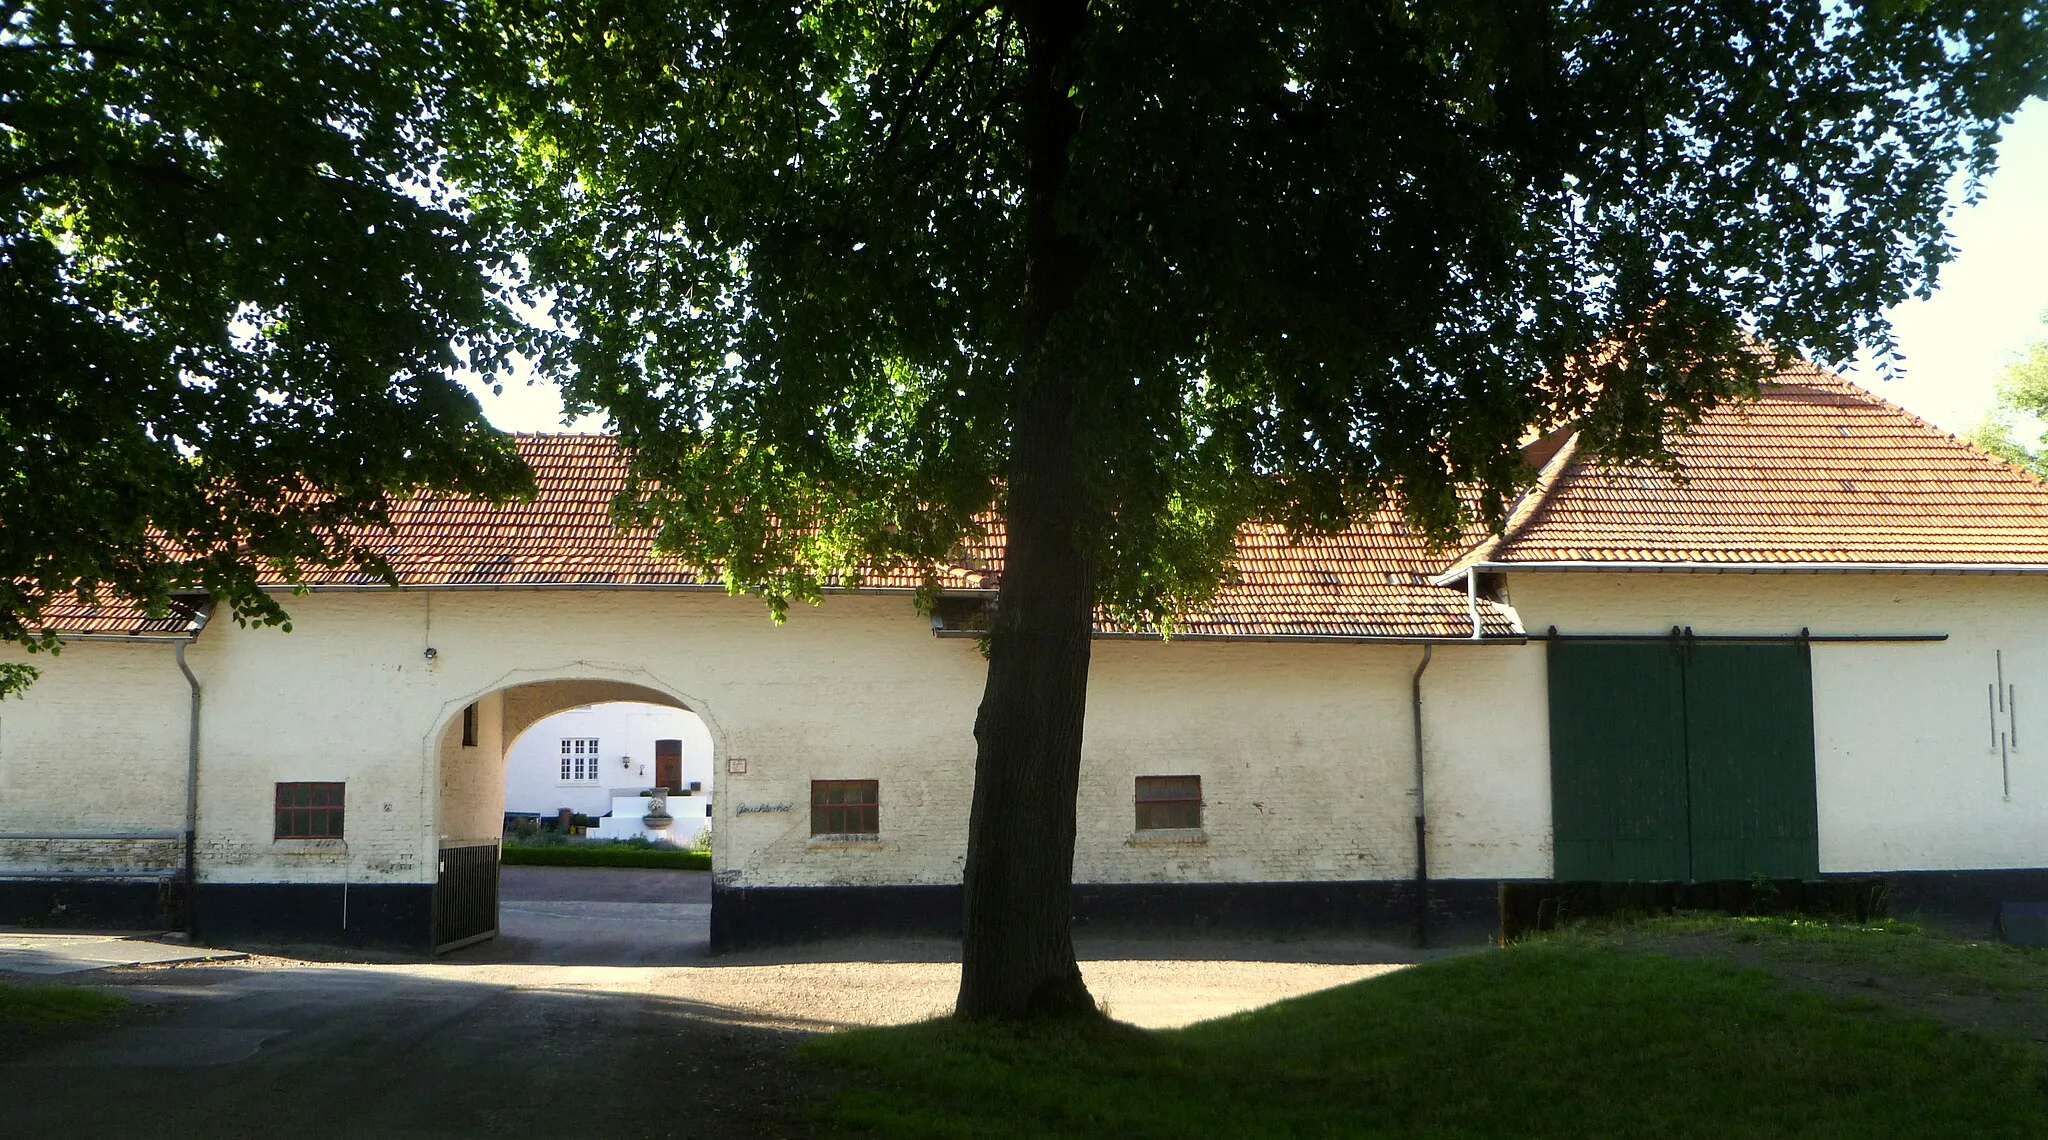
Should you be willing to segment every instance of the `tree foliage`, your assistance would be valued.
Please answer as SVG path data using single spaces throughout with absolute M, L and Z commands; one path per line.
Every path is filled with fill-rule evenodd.
M 260 574 L 357 558 L 351 529 L 380 519 L 385 496 L 431 486 L 498 495 L 519 491 L 527 474 L 450 374 L 461 363 L 490 374 L 524 333 L 490 297 L 490 272 L 503 260 L 433 181 L 440 159 L 433 119 L 444 104 L 459 27 L 445 6 L 328 0 L 316 3 L 0 0 L 0 640 L 49 649 L 37 616 L 49 598 L 73 591 L 159 610 L 184 590 L 222 597 L 238 618 L 279 624 L 286 614 L 257 584 Z M 0 676 L 0 692 L 32 675 L 17 663 Z
M 1708 407 L 1751 391 L 1775 354 L 1889 347 L 1883 309 L 1932 285 L 1951 176 L 1986 174 L 2004 117 L 2048 82 L 2041 0 L 1718 0 L 1682 5 L 1590 0 L 804 0 L 800 2 L 537 0 L 172 4 L 0 1 L 0 285 L 3 303 L 0 484 L 0 637 L 30 638 L 37 599 L 77 583 L 161 603 L 177 588 L 209 589 L 257 620 L 279 620 L 251 567 L 353 557 L 347 529 L 410 487 L 515 490 L 517 464 L 446 378 L 453 339 L 487 372 L 522 345 L 579 409 L 605 409 L 633 456 L 622 515 L 658 525 L 660 545 L 782 605 L 881 564 L 937 566 L 996 512 L 1009 530 L 977 745 L 961 1010 L 1013 1016 L 1086 1004 L 1065 921 L 1092 613 L 1163 626 L 1222 582 L 1245 520 L 1333 530 L 1390 500 L 1432 535 L 1491 516 L 1528 476 L 1517 445 L 1527 431 L 1570 421 L 1611 457 L 1657 461 L 1669 434 Z M 553 319 L 523 333 L 505 314 L 523 302 Z
M 2048 479 L 2048 338 L 2031 343 L 2008 366 L 1998 386 L 1998 406 L 1972 436 L 1972 441 L 1995 454 Z
M 1102 601 L 1140 620 L 1163 620 L 1218 579 L 1236 526 L 1253 516 L 1330 528 L 1395 492 L 1416 523 L 1441 532 L 1454 522 L 1463 485 L 1504 492 L 1524 476 L 1514 445 L 1529 427 L 1577 419 L 1612 453 L 1648 457 L 1694 410 L 1745 392 L 1759 371 L 1742 333 L 1831 359 L 1889 337 L 1881 310 L 1924 286 L 1948 253 L 1941 227 L 1948 176 L 1989 169 L 2000 118 L 2042 83 L 2039 5 L 1736 3 L 1690 5 L 1476 3 L 1128 2 L 1088 4 L 1074 53 L 1057 65 L 1078 119 L 1058 196 L 1058 230 L 1084 250 L 1083 278 L 1041 345 L 1050 366 L 1078 378 L 1088 533 L 1102 557 Z M 1031 164 L 1024 150 L 1030 4 L 854 0 L 782 6 L 722 3 L 529 5 L 499 0 L 487 17 L 504 35 L 502 109 L 517 126 L 515 158 L 473 147 L 464 175 L 492 188 L 493 215 L 533 249 L 533 279 L 575 329 L 555 358 L 576 402 L 614 414 L 650 483 L 637 489 L 672 547 L 780 596 L 813 593 L 821 575 L 875 559 L 938 560 L 1000 492 L 1023 352 Z
M 479 85 L 492 108 L 457 151 L 483 217 L 531 253 L 530 287 L 572 331 L 549 358 L 577 404 L 610 413 L 635 457 L 623 511 L 660 526 L 661 544 L 783 604 L 872 563 L 937 564 L 997 505 L 1008 539 L 982 706 L 965 878 L 962 1015 L 1030 1016 L 1089 1008 L 1065 922 L 1092 610 L 1162 626 L 1226 578 L 1238 528 L 1252 518 L 1333 530 L 1389 499 L 1432 535 L 1499 512 L 1528 474 L 1516 446 L 1531 428 L 1576 422 L 1590 445 L 1620 459 L 1661 459 L 1667 435 L 1710 406 L 1746 394 L 1782 352 L 1842 358 L 1860 343 L 1889 347 L 1882 310 L 1927 285 L 1948 252 L 1942 226 L 1949 177 L 1989 171 L 2001 121 L 2048 77 L 2042 5 L 1742 0 L 1680 5 L 1572 1 L 1142 0 L 822 0 L 790 4 L 485 1 L 479 11 L 501 40 Z

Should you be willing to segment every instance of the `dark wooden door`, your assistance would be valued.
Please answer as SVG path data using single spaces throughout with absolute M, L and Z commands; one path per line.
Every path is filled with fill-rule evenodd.
M 1806 645 L 1801 641 L 1709 642 L 1672 638 L 1609 642 L 1552 641 L 1549 654 L 1555 876 L 1561 880 L 1634 881 L 1708 881 L 1767 877 L 1809 879 L 1818 877 L 1816 792 L 1810 663 Z
M 1564 881 L 1657 881 L 1689 878 L 1685 753 L 1685 702 L 1679 646 L 1667 640 L 1630 643 L 1555 641 L 1548 647 L 1556 878 Z
M 1741 879 L 1760 874 L 1774 879 L 1818 878 L 1816 771 L 1809 656 L 1804 642 L 1784 641 L 1752 643 L 1702 643 L 1692 646 L 1686 662 L 1687 731 L 1692 877 L 1700 881 Z
M 673 791 L 683 791 L 682 750 L 682 741 L 674 739 L 655 740 L 655 785 Z

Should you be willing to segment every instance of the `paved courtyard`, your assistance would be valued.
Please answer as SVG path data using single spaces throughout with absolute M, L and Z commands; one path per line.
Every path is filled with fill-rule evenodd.
M 704 957 L 709 877 L 682 873 L 507 868 L 502 938 L 432 963 L 318 963 L 259 953 L 242 962 L 124 967 L 68 976 L 134 997 L 138 1008 L 113 1026 L 61 1044 L 0 1044 L 0 1134 L 29 1137 L 114 1135 L 134 1131 L 207 1137 L 274 1136 L 496 1137 L 535 1129 L 594 1137 L 778 1136 L 802 1133 L 802 1106 L 816 1085 L 790 1048 L 809 1033 L 930 1018 L 948 1010 L 959 978 L 953 943 L 884 941 L 820 944 L 772 956 Z M 1095 994 L 1118 1019 L 1153 1027 L 1181 1025 L 1399 968 L 1399 954 L 1343 943 L 1086 943 L 1084 971 Z

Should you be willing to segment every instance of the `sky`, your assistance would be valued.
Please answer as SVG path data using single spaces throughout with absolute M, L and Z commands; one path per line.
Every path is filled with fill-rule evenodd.
M 1905 360 L 1904 374 L 1886 381 L 1866 362 L 1845 371 L 1852 378 L 1950 432 L 1964 433 L 1976 428 L 1995 404 L 1997 381 L 2007 365 L 2031 341 L 2048 337 L 2042 317 L 2048 310 L 2048 102 L 2034 100 L 2021 109 L 2002 140 L 1999 167 L 1978 204 L 1959 209 L 1949 223 L 1958 255 L 1940 271 L 1937 291 L 1926 301 L 1910 301 L 1890 311 Z M 471 384 L 492 424 L 509 431 L 601 431 L 603 419 L 588 416 L 564 425 L 560 397 L 551 383 L 524 383 L 515 378 L 495 397 L 480 381 Z

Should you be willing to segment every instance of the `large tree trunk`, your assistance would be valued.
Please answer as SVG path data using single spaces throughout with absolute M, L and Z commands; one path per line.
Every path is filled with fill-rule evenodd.
M 1098 1015 L 1080 973 L 1071 940 L 1069 903 L 1076 827 L 1076 801 L 1093 622 L 1097 562 L 1082 533 L 1090 518 L 1078 436 L 1076 383 L 1047 349 L 1059 316 L 1070 309 L 1093 256 L 1080 242 L 1058 230 L 1057 207 L 1080 114 L 1068 101 L 1065 68 L 1085 16 L 1085 3 L 1063 0 L 1017 7 L 1025 31 L 1028 69 L 1023 120 L 1030 163 L 1026 189 L 1026 279 L 1006 511 L 1007 550 L 989 649 L 988 679 L 976 722 L 977 762 L 964 881 L 963 971 L 956 1016 L 1011 1019 Z
M 976 720 L 977 760 L 966 866 L 962 981 L 956 1012 L 961 1017 L 1017 1018 L 1092 1014 L 1095 1010 L 1076 963 L 1070 932 L 1069 900 L 1076 830 L 1076 802 L 1092 630 L 1095 571 L 1093 556 L 1078 543 L 1070 428 L 1055 422 L 1072 409 L 1049 400 L 1018 425 L 1009 496 L 1007 554 L 990 648 L 986 691 Z

